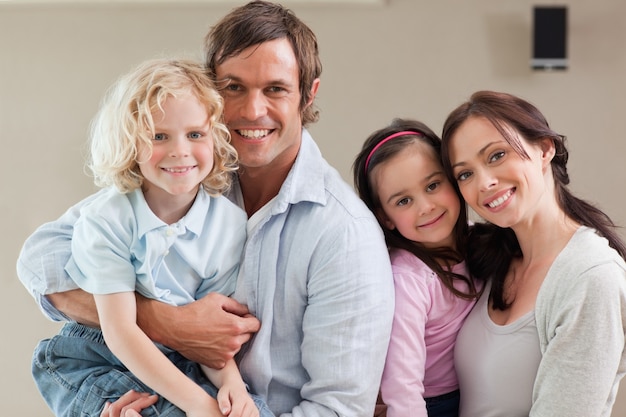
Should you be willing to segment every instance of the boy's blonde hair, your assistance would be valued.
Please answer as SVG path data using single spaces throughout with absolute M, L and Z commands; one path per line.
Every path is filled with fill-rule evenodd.
M 210 131 L 214 142 L 214 166 L 202 183 L 209 193 L 215 195 L 225 192 L 231 185 L 231 172 L 237 169 L 237 153 L 230 143 L 230 133 L 222 121 L 223 111 L 223 100 L 201 64 L 192 60 L 160 58 L 147 61 L 141 64 L 129 73 L 119 78 L 106 94 L 99 110 L 91 125 L 90 142 L 90 155 L 88 166 L 94 177 L 95 185 L 102 187 L 113 186 L 125 193 L 141 187 L 144 179 L 140 171 L 138 162 L 140 145 L 151 151 L 155 132 L 152 113 L 161 109 L 167 97 L 176 97 L 190 93 L 196 96 L 200 102 L 205 105 L 209 118 Z

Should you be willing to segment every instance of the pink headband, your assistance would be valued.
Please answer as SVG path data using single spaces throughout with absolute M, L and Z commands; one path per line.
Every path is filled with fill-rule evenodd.
M 422 136 L 421 132 L 411 131 L 401 131 L 396 133 L 392 134 L 379 142 L 370 152 L 365 162 L 365 171 L 367 174 L 368 167 L 371 159 L 373 155 L 382 145 L 391 140 L 399 136 L 412 135 Z

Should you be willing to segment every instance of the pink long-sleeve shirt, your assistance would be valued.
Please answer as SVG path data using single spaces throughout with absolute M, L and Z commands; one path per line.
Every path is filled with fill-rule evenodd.
M 453 361 L 456 336 L 464 320 L 474 305 L 474 301 L 466 300 L 456 296 L 444 286 L 439 278 L 427 265 L 414 255 L 404 250 L 392 250 L 391 257 L 395 288 L 395 309 L 391 339 L 382 380 L 381 389 L 383 400 L 388 406 L 387 417 L 427 417 L 424 398 L 442 395 L 454 391 L 459 387 Z M 454 272 L 467 276 L 467 271 L 464 262 L 453 267 Z M 455 280 L 455 287 L 463 291 L 467 290 L 467 285 L 461 281 Z

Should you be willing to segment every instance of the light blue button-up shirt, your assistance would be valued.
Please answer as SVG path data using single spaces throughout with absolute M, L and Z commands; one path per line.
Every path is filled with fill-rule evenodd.
M 113 188 L 108 188 L 93 201 L 83 207 L 80 216 L 75 224 L 71 245 L 71 257 L 65 269 L 76 284 L 92 294 L 107 294 L 120 292 L 137 291 L 146 297 L 156 299 L 175 305 L 184 305 L 211 292 L 217 292 L 227 295 L 233 294 L 246 235 L 246 213 L 224 197 L 211 197 L 202 187 L 185 216 L 175 223 L 168 225 L 156 216 L 150 209 L 140 188 L 124 195 Z
M 275 199 L 252 219 L 238 280 L 235 298 L 244 303 L 262 321 L 261 329 L 243 349 L 239 358 L 242 377 L 250 384 L 252 391 L 263 396 L 274 413 L 283 417 L 369 416 L 373 413 L 390 335 L 394 306 L 394 293 L 391 267 L 383 235 L 373 215 L 356 195 L 352 189 L 324 159 L 308 132 L 303 130 L 301 147 L 296 161 Z M 53 319 L 63 319 L 63 315 L 53 308 L 42 295 L 69 289 L 72 285 L 63 268 L 68 259 L 72 228 L 77 216 L 76 206 L 67 212 L 57 221 L 44 225 L 27 240 L 18 261 L 18 275 L 45 312 Z M 239 190 L 236 183 L 232 195 L 234 201 Z
M 261 320 L 262 326 L 240 359 L 240 370 L 253 391 L 265 397 L 271 410 L 282 416 L 372 416 L 387 348 L 394 306 L 394 293 L 390 263 L 382 232 L 372 214 L 335 170 L 327 164 L 310 135 L 304 129 L 301 147 L 296 161 L 271 206 L 255 214 L 262 216 L 249 231 L 235 297 L 248 306 L 251 312 Z

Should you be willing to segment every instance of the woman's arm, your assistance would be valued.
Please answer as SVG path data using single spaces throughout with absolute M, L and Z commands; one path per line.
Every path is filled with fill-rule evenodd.
M 609 416 L 617 391 L 620 377 L 626 370 L 624 351 L 626 320 L 626 270 L 614 263 L 606 263 L 592 268 L 579 275 L 567 273 L 550 283 L 551 288 L 541 288 L 545 296 L 549 291 L 553 296 L 550 303 L 543 303 L 536 308 L 537 323 L 542 343 L 542 358 L 538 371 L 533 392 L 533 403 L 530 416 L 558 415 L 579 416 Z

